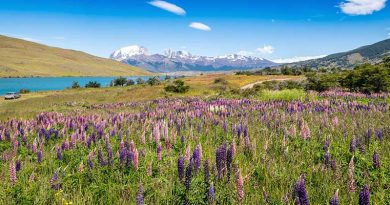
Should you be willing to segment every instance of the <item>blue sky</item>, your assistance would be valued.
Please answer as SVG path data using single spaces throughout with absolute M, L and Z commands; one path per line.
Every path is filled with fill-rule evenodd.
M 138 45 L 145 46 L 152 53 L 161 53 L 166 49 L 185 50 L 198 55 L 215 56 L 236 53 L 259 56 L 269 59 L 284 59 L 288 58 L 318 56 L 347 50 L 389 38 L 390 28 L 390 8 L 386 6 L 388 0 L 266 0 L 166 0 L 166 2 L 149 0 L 30 0 L 0 0 L 0 34 L 36 41 L 48 45 L 79 50 L 103 57 L 108 57 L 110 53 L 119 48 L 130 45 Z M 189 26 L 193 23 L 193 28 Z

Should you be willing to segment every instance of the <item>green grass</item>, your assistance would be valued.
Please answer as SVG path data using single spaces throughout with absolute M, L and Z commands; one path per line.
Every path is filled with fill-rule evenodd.
M 0 35 L 0 77 L 13 77 L 48 76 L 52 77 L 65 76 L 143 76 L 152 75 L 151 73 L 142 69 L 120 63 L 113 60 L 93 56 L 83 52 L 52 47 Z

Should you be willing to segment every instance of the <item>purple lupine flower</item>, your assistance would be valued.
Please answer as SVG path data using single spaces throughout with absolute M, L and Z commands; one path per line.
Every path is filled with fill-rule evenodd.
M 339 200 L 338 189 L 333 196 L 332 196 L 330 200 L 329 205 L 339 205 Z
M 199 145 L 198 144 L 194 150 L 192 157 L 194 168 L 194 172 L 196 173 L 200 170 L 201 166 L 201 150 Z
M 144 205 L 144 190 L 142 185 L 139 185 L 138 190 L 136 197 L 136 204 L 139 205 Z
M 356 139 L 354 136 L 350 143 L 349 150 L 352 154 L 353 153 L 356 151 L 356 143 L 357 145 Z
M 211 184 L 209 188 L 207 193 L 207 197 L 209 202 L 209 204 L 214 204 L 215 198 L 215 193 L 213 184 Z
M 365 185 L 359 194 L 359 205 L 369 205 L 370 203 L 370 191 L 368 186 L 366 185 Z
M 192 161 L 190 161 L 186 168 L 185 186 L 187 191 L 189 191 L 191 182 L 192 180 Z
M 107 148 L 108 162 L 108 164 L 112 164 L 113 158 L 113 150 L 110 144 L 109 146 L 108 144 Z
M 178 167 L 178 175 L 181 182 L 184 178 L 185 163 L 184 165 L 185 160 L 184 157 L 179 157 L 178 162 L 177 169 Z
M 373 159 L 373 165 L 375 169 L 380 169 L 380 159 L 379 154 L 375 151 L 374 150 Z
M 120 163 L 123 164 L 125 163 L 127 155 L 127 153 L 126 148 L 125 150 L 124 148 L 120 150 L 120 156 L 119 154 Z
M 62 160 L 63 156 L 62 155 L 62 149 L 59 145 L 57 148 L 57 158 L 58 160 Z
M 16 163 L 15 167 L 16 165 L 16 172 L 19 172 L 21 169 L 21 161 L 19 160 L 17 160 Z
M 56 171 L 52 177 L 50 181 L 50 186 L 51 184 L 52 189 L 57 190 L 61 189 L 61 187 L 62 185 L 58 183 L 59 175 L 58 176 L 58 171 Z
M 206 160 L 204 162 L 204 180 L 206 184 L 209 184 L 210 177 L 209 162 L 210 161 Z
M 42 154 L 43 156 L 42 150 L 39 150 L 37 153 L 37 162 L 40 163 L 41 163 L 42 159 Z
M 231 145 L 227 151 L 226 164 L 227 170 L 227 174 L 228 180 L 230 180 L 231 168 L 232 163 L 233 159 L 233 145 Z
M 185 143 L 185 138 L 182 134 L 181 138 L 181 142 L 183 146 Z
M 329 167 L 330 163 L 330 157 L 329 150 L 327 150 L 324 155 L 324 161 L 327 168 Z
M 331 168 L 334 173 L 336 173 L 337 169 L 337 163 L 336 158 L 333 158 L 331 161 Z
M 330 142 L 330 141 L 331 140 L 327 139 L 324 144 L 323 149 L 325 152 L 329 150 Z
M 11 162 L 10 165 L 10 172 L 9 170 L 10 174 L 10 180 L 14 186 L 17 182 L 16 167 L 16 166 L 14 162 Z
M 383 130 L 381 129 L 377 129 L 375 133 L 376 137 L 379 141 L 382 141 L 383 139 Z
M 305 179 L 303 174 L 302 173 L 299 179 L 295 185 L 294 190 L 295 197 L 297 197 L 300 205 L 309 205 L 309 202 L 307 194 L 306 187 Z
M 218 174 L 218 179 L 222 179 L 223 176 L 225 171 L 226 161 L 227 156 L 226 149 L 226 144 L 222 145 L 216 150 L 216 166 Z
M 89 157 L 88 155 L 87 163 L 89 168 L 92 169 L 94 168 L 94 164 L 92 159 L 92 155 L 90 155 Z
M 104 160 L 103 155 L 101 150 L 99 150 L 98 153 L 98 161 L 101 166 L 106 166 L 107 164 L 108 163 Z

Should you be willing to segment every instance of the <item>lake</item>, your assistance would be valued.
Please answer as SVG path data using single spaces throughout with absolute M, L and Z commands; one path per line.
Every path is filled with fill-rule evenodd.
M 0 78 L 0 95 L 3 95 L 8 92 L 19 92 L 20 89 L 27 89 L 31 91 L 42 91 L 59 90 L 63 90 L 72 86 L 72 82 L 76 81 L 83 87 L 90 81 L 96 81 L 100 83 L 102 87 L 108 87 L 111 81 L 118 77 L 40 77 L 38 78 Z M 151 77 L 139 76 L 126 77 L 135 81 L 137 78 L 141 78 L 146 81 Z

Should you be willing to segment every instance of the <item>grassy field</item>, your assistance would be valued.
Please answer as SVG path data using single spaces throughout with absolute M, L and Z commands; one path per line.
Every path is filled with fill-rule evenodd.
M 220 92 L 222 88 L 227 87 L 231 89 L 238 89 L 243 86 L 252 83 L 260 81 L 268 80 L 273 78 L 278 79 L 286 78 L 286 76 L 240 76 L 219 74 L 217 75 L 207 75 L 188 78 L 183 79 L 191 88 L 189 92 L 185 94 L 178 94 L 166 93 L 163 89 L 166 83 L 162 85 L 152 87 L 147 85 L 124 87 L 115 87 L 95 89 L 73 89 L 62 91 L 36 92 L 37 93 L 24 94 L 21 99 L 10 101 L 0 100 L 0 120 L 15 117 L 33 117 L 41 112 L 54 111 L 72 111 L 76 109 L 83 110 L 85 106 L 93 104 L 143 101 L 166 97 L 195 97 L 204 96 L 208 97 L 215 96 Z M 220 78 L 225 79 L 227 83 L 226 85 L 215 84 L 214 81 Z M 292 76 L 288 78 L 299 79 L 301 77 Z M 301 94 L 303 92 L 297 91 Z
M 35 43 L 0 35 L 0 77 L 15 77 L 48 76 L 123 76 L 143 76 L 152 75 L 152 74 L 139 68 L 134 67 L 112 60 L 96 57 L 82 52 L 51 47 Z
M 386 204 L 389 200 L 390 176 L 389 168 L 390 122 L 389 107 L 384 98 L 364 96 L 354 98 L 348 93 L 330 93 L 323 95 L 316 93 L 307 93 L 302 90 L 262 91 L 246 99 L 236 92 L 244 85 L 269 79 L 275 76 L 207 75 L 183 79 L 191 88 L 187 94 L 174 94 L 165 92 L 163 88 L 168 82 L 158 86 L 141 85 L 116 88 L 84 89 L 32 93 L 14 101 L 0 101 L 0 152 L 1 156 L 0 171 L 0 204 L 225 204 L 305 204 L 328 204 L 331 199 L 341 204 Z M 370 203 L 365 198 L 360 196 L 370 196 Z M 276 76 L 280 80 L 289 76 Z

